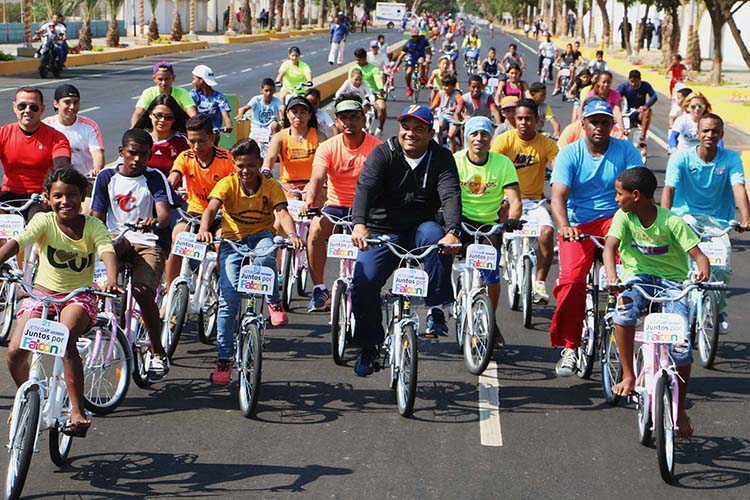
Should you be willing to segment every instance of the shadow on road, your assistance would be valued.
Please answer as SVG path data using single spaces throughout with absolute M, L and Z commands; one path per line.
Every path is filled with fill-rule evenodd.
M 750 484 L 750 440 L 741 438 L 706 436 L 694 437 L 689 443 L 683 443 L 678 446 L 677 464 L 696 464 L 706 469 L 676 475 L 674 484 L 685 489 L 707 490 L 741 488 Z

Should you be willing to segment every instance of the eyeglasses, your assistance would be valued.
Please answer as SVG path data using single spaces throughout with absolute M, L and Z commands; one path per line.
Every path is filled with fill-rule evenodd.
M 691 104 L 690 107 L 690 109 L 704 109 L 707 107 L 703 104 Z
M 36 103 L 32 103 L 20 102 L 16 104 L 16 108 L 18 111 L 22 111 L 26 110 L 27 106 L 30 111 L 35 113 L 39 111 L 40 109 L 39 105 L 36 104 Z
M 157 120 L 172 121 L 176 120 L 174 115 L 168 115 L 160 113 L 153 113 L 152 116 Z

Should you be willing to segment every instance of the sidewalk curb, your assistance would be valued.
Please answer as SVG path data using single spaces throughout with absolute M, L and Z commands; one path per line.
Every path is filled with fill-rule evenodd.
M 170 44 L 163 44 L 113 49 L 100 52 L 87 52 L 83 54 L 70 54 L 66 62 L 66 67 L 72 67 L 107 63 L 124 60 L 134 59 L 149 56 L 199 50 L 208 48 L 208 42 L 204 41 L 194 42 L 174 42 Z M 0 62 L 0 75 L 10 75 L 33 72 L 37 71 L 39 62 L 36 58 L 26 60 L 8 61 Z

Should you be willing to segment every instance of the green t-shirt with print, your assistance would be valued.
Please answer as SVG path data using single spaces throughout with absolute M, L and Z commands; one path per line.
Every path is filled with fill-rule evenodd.
M 619 250 L 621 262 L 624 268 L 623 274 L 620 278 L 624 281 L 639 273 L 681 282 L 688 277 L 688 257 L 687 252 L 699 243 L 699 238 L 680 217 L 661 207 L 657 207 L 657 216 L 655 222 L 648 228 L 643 227 L 637 215 L 631 211 L 627 213 L 619 209 L 615 214 L 607 236 L 616 238 L 620 240 Z
M 189 93 L 186 89 L 177 86 L 173 86 L 171 92 L 171 96 L 175 99 L 182 109 L 186 111 L 190 107 L 195 107 L 196 105 Z M 148 88 L 143 91 L 136 104 L 136 107 L 147 109 L 151 104 L 161 93 L 161 92 L 158 86 L 154 86 Z
M 462 215 L 466 218 L 484 224 L 494 224 L 498 219 L 498 214 L 504 195 L 505 188 L 519 183 L 515 167 L 512 161 L 502 154 L 490 152 L 487 163 L 483 165 L 475 165 L 468 159 L 468 150 L 465 149 L 454 154 L 460 181 L 462 208 Z

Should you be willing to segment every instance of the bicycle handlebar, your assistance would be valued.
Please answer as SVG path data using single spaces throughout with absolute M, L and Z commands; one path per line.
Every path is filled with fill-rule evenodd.
M 628 290 L 637 290 L 643 297 L 651 302 L 663 303 L 680 301 L 689 294 L 693 289 L 712 290 L 727 290 L 727 285 L 722 282 L 704 282 L 686 281 L 680 294 L 674 297 L 668 296 L 659 297 L 650 295 L 640 284 L 634 283 L 608 283 L 607 286 L 621 292 Z
M 201 216 L 192 216 L 181 208 L 182 207 L 177 207 L 178 214 L 180 215 L 181 219 L 189 224 L 195 224 L 200 225 L 201 220 Z
M 489 225 L 485 224 L 478 229 L 474 229 L 470 226 L 464 222 L 461 222 L 461 226 L 463 231 L 469 235 L 475 237 L 485 237 L 493 235 L 498 234 L 503 230 L 504 224 L 496 224 L 492 225 L 489 231 L 482 231 L 481 228 Z
M 34 290 L 34 285 L 22 279 L 22 275 L 11 272 L 0 273 L 0 278 L 9 282 L 19 284 L 30 297 L 45 303 L 64 303 L 81 294 L 92 294 L 107 298 L 119 299 L 119 295 L 103 292 L 101 290 L 91 287 L 83 287 L 73 290 L 63 297 L 57 298 L 51 295 L 40 294 Z
M 118 233 L 116 237 L 112 238 L 112 242 L 116 242 L 123 238 L 127 232 L 134 231 L 143 231 L 144 229 L 142 220 L 136 223 L 124 223 L 124 228 Z M 154 226 L 155 230 L 161 229 L 161 225 L 157 222 Z
M 285 183 L 281 182 L 279 182 L 279 183 L 284 191 L 291 194 L 304 195 L 307 191 L 303 189 L 298 189 L 290 187 Z
M 353 228 L 353 223 L 351 220 L 350 216 L 342 218 L 338 218 L 332 215 L 321 210 L 320 215 L 324 216 L 335 226 Z
M 604 243 L 602 243 L 598 240 L 603 240 L 606 238 L 605 237 L 594 235 L 581 233 L 578 237 L 578 241 L 582 240 L 589 239 L 594 242 L 596 246 L 600 249 L 604 249 L 605 247 Z
M 7 204 L 17 201 L 23 201 L 21 200 L 12 200 L 5 202 L 0 203 L 0 210 L 11 212 L 19 213 L 24 211 L 31 207 L 33 204 L 41 202 L 43 199 L 42 195 L 36 193 L 32 193 L 30 197 L 22 206 L 18 207 Z
M 391 242 L 389 237 L 385 235 L 375 238 L 371 238 L 365 239 L 368 245 L 379 246 L 385 245 L 393 254 L 403 260 L 411 260 L 418 261 L 423 259 L 433 251 L 444 248 L 461 248 L 463 244 L 441 244 L 437 243 L 426 246 L 421 253 L 413 253 L 420 249 L 419 248 L 409 251 Z M 403 252 L 399 250 L 400 248 Z
M 253 249 L 245 249 L 243 245 L 238 245 L 235 241 L 222 238 L 215 238 L 213 242 L 220 243 L 226 243 L 236 251 L 236 252 L 244 257 L 253 258 L 268 256 L 278 248 L 283 247 L 291 247 L 290 243 L 281 236 L 275 236 L 273 239 L 273 245 L 257 252 Z

